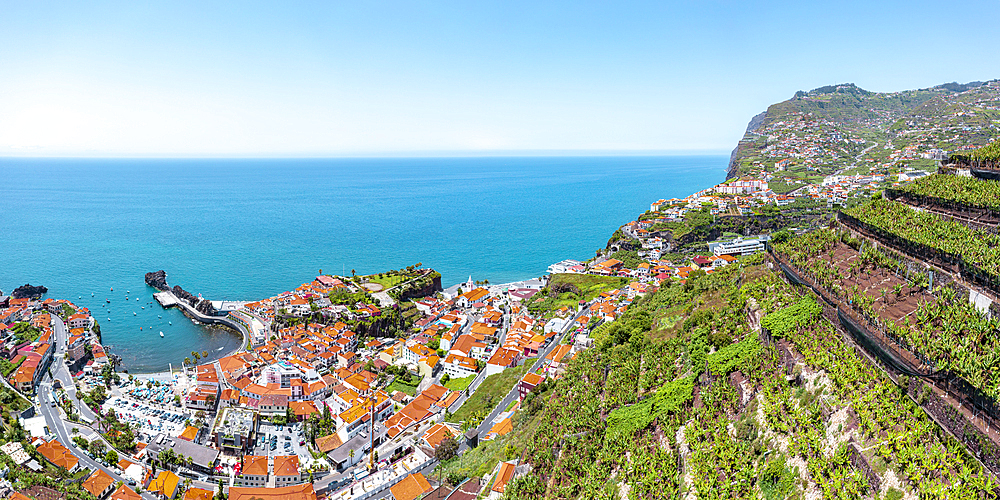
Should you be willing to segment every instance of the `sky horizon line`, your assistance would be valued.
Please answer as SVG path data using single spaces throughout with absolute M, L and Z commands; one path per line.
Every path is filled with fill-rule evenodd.
M 93 159 L 97 160 L 132 159 L 280 159 L 330 159 L 377 158 L 479 158 L 502 157 L 586 157 L 609 156 L 726 156 L 731 154 L 731 150 L 709 149 L 634 150 L 580 149 L 567 150 L 555 149 L 538 149 L 536 150 L 491 150 L 487 151 L 469 150 L 442 150 L 387 152 L 388 151 L 358 152 L 339 154 L 220 154 L 216 155 L 196 154 L 185 155 L 173 153 L 163 154 L 108 155 L 104 154 L 87 155 L 75 154 L 26 154 L 22 155 L 0 154 L 0 159 Z

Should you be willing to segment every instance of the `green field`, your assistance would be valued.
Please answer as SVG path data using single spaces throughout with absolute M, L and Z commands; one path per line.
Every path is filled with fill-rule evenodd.
M 398 284 L 413 278 L 413 275 L 393 274 L 384 274 L 380 276 L 379 274 L 365 276 L 369 282 L 380 284 L 386 289 L 390 288 Z
M 462 378 L 451 379 L 443 385 L 448 389 L 456 391 L 464 391 L 472 382 L 475 378 L 475 375 Z
M 457 423 L 464 420 L 480 421 L 488 415 L 501 400 L 529 369 L 531 365 L 525 365 L 512 368 L 486 378 L 473 395 L 463 404 L 461 408 L 447 419 L 450 422 Z
M 398 380 L 394 380 L 386 389 L 386 392 L 391 395 L 397 390 L 401 391 L 411 396 L 416 396 L 417 388 L 422 380 L 422 378 L 416 378 L 412 381 L 413 385 L 406 384 Z

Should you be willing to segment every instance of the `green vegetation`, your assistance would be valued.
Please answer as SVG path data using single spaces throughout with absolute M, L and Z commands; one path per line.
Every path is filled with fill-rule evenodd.
M 995 161 L 1000 160 L 1000 141 L 994 141 L 984 146 L 974 150 L 968 154 L 960 154 L 952 155 L 952 160 L 965 161 Z
M 568 274 L 556 274 L 551 276 L 548 286 L 540 291 L 527 306 L 528 310 L 534 314 L 544 314 L 553 312 L 565 306 L 575 311 L 580 301 L 589 301 L 602 293 L 624 287 L 628 282 L 627 278 L 597 276 L 598 275 L 576 274 L 566 273 Z
M 14 332 L 16 341 L 19 344 L 36 341 L 40 337 L 42 330 L 33 326 L 28 322 L 17 322 L 10 329 Z
M 0 359 L 0 371 L 5 379 L 9 377 L 23 362 L 26 358 L 23 356 L 17 355 L 19 356 L 15 357 L 13 363 L 9 360 L 5 359 Z
M 762 318 L 761 325 L 766 328 L 777 338 L 785 338 L 789 333 L 802 327 L 814 323 L 818 317 L 822 312 L 822 308 L 812 296 L 805 296 L 795 304 L 774 312 Z
M 100 422 L 100 430 L 107 441 L 116 449 L 128 452 L 134 452 L 136 445 L 136 434 L 135 429 L 129 424 L 118 419 L 116 414 L 113 409 L 105 413 Z
M 383 273 L 381 274 L 371 275 L 367 276 L 368 282 L 375 283 L 382 285 L 386 289 L 391 288 L 400 283 L 412 278 L 412 276 L 405 274 Z
M 393 393 L 397 390 L 401 391 L 411 396 L 415 396 L 417 392 L 417 389 L 422 381 L 422 377 L 414 376 L 407 370 L 404 368 L 399 368 L 393 381 L 386 389 L 386 392 L 391 395 Z
M 876 198 L 867 203 L 845 211 L 849 215 L 884 231 L 895 234 L 912 242 L 960 256 L 969 264 L 974 264 L 995 280 L 1000 280 L 1000 236 L 982 231 L 974 230 L 960 223 L 929 213 L 916 211 L 904 204 L 880 198 Z
M 631 436 L 639 430 L 645 428 L 658 419 L 664 418 L 669 413 L 678 411 L 683 405 L 691 400 L 693 396 L 693 377 L 686 377 L 669 382 L 656 391 L 654 395 L 635 405 L 617 408 L 609 414 L 606 431 L 609 438 L 614 439 Z
M 466 390 L 476 377 L 474 374 L 464 378 L 450 379 L 443 385 L 450 390 L 457 391 L 462 391 Z
M 351 293 L 345 290 L 341 289 L 330 293 L 328 297 L 333 304 L 353 306 L 359 302 L 366 303 L 373 303 L 374 301 L 368 293 L 364 291 L 360 291 L 355 293 Z
M 529 396 L 516 415 L 514 432 L 441 466 L 445 474 L 483 475 L 512 451 L 523 453 L 533 472 L 513 490 L 509 498 L 619 498 L 619 485 L 624 485 L 629 498 L 678 498 L 692 492 L 697 498 L 803 498 L 806 488 L 813 488 L 825 499 L 872 497 L 867 476 L 852 463 L 851 450 L 841 442 L 844 426 L 833 425 L 833 415 L 843 411 L 855 418 L 851 434 L 863 456 L 880 474 L 890 468 L 918 498 L 989 497 L 994 488 L 989 476 L 960 444 L 941 431 L 896 385 L 851 348 L 821 314 L 820 304 L 785 281 L 780 273 L 761 265 L 764 256 L 754 256 L 737 265 L 668 286 L 635 301 L 616 322 L 597 328 L 597 347 L 579 352 L 563 377 Z M 759 311 L 770 330 L 804 362 L 794 369 L 804 377 L 785 378 L 785 363 L 774 346 L 762 344 L 747 321 L 747 310 Z M 822 254 L 842 236 L 831 231 L 826 236 L 810 240 Z M 892 255 L 870 253 L 857 261 L 893 265 Z M 685 486 L 677 466 L 680 461 L 692 484 Z M 785 244 L 792 244 L 802 237 L 789 237 Z M 682 460 L 682 445 L 690 451 Z M 453 461 L 468 460 L 463 467 Z
M 629 250 L 620 250 L 611 254 L 610 258 L 620 260 L 625 268 L 634 269 L 640 264 L 647 261 L 640 258 L 637 251 Z
M 953 175 L 934 174 L 916 180 L 904 187 L 903 191 L 920 196 L 929 196 L 951 201 L 972 207 L 996 210 L 1000 211 L 1000 182 L 996 181 Z
M 471 428 L 479 425 L 482 421 L 509 392 L 520 379 L 528 370 L 530 366 L 527 364 L 505 370 L 500 373 L 487 377 L 467 401 L 454 413 L 448 418 L 449 422 L 457 423 L 462 422 L 464 428 Z

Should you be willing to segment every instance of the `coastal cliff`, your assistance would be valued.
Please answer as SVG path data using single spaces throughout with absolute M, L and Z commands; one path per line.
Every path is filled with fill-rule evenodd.
M 797 91 L 791 98 L 769 105 L 766 111 L 753 117 L 731 155 L 726 178 L 771 176 L 770 187 L 777 194 L 789 193 L 807 184 L 817 184 L 825 177 L 848 168 L 860 173 L 890 173 L 901 168 L 932 170 L 945 153 L 973 149 L 989 143 L 997 138 L 993 105 L 1000 97 L 1000 79 L 987 82 L 947 83 L 929 88 L 891 92 L 872 92 L 851 83 L 828 85 L 808 91 Z
M 419 279 L 408 285 L 401 290 L 399 297 L 404 301 L 413 298 L 425 297 L 431 295 L 436 292 L 443 290 L 440 273 L 435 271 Z
M 732 152 L 728 166 L 726 180 L 739 176 L 739 171 L 738 167 L 740 158 L 745 154 L 745 150 L 752 147 L 752 143 L 740 140 Z M 750 121 L 745 132 L 744 137 L 754 133 L 764 122 L 767 115 L 767 110 L 754 116 Z

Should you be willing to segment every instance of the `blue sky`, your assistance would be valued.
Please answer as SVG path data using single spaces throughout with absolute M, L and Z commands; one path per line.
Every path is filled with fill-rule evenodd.
M 938 2 L 578 2 L 465 2 L 449 2 L 40 2 L 0 1 L 0 155 L 167 156 L 328 156 L 363 154 L 482 154 L 548 151 L 729 151 L 739 139 L 750 117 L 799 90 L 848 81 L 874 91 L 906 90 L 950 82 L 1000 78 L 995 21 L 1000 15 L 1000 1 L 963 2 L 960 6 Z

